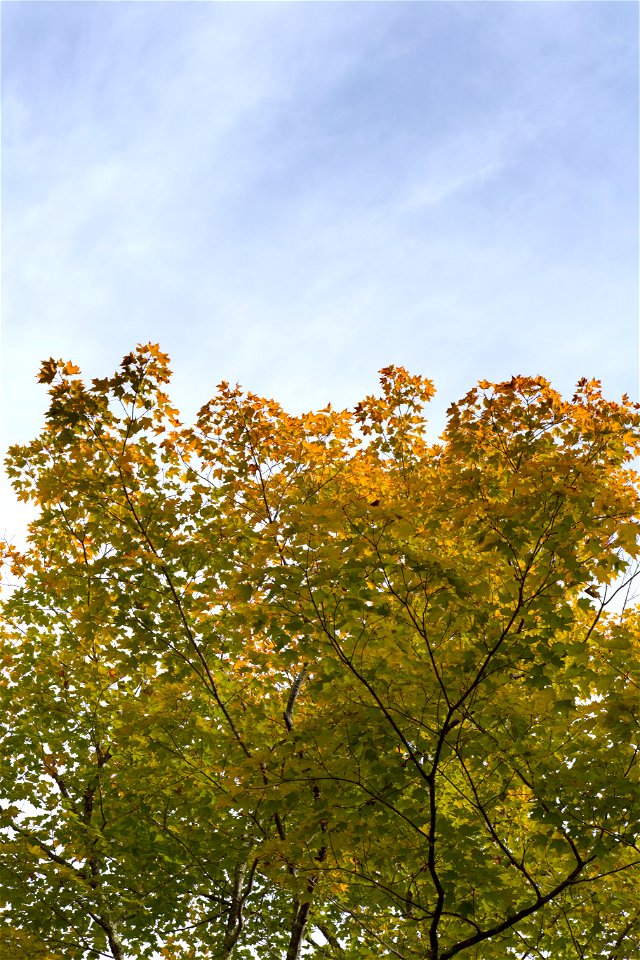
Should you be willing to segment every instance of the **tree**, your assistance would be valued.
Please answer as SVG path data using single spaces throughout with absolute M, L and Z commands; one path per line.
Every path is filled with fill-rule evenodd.
M 127 356 L 114 376 L 84 385 L 74 365 L 49 359 L 39 374 L 52 393 L 46 428 L 31 444 L 11 449 L 7 465 L 18 495 L 40 507 L 25 551 L 4 547 L 7 588 L 2 617 L 0 812 L 1 956 L 53 960 L 90 958 L 366 958 L 629 960 L 640 952 L 639 870 L 640 620 L 627 597 L 636 573 L 638 485 L 630 464 L 640 445 L 638 404 L 604 400 L 597 382 L 581 380 L 571 401 L 563 400 L 542 377 L 481 384 L 451 407 L 441 443 L 428 442 L 423 410 L 434 390 L 430 382 L 392 366 L 381 371 L 381 396 L 368 397 L 351 412 L 331 409 L 292 417 L 272 402 L 223 383 L 191 427 L 182 426 L 167 394 L 168 358 L 152 343 Z

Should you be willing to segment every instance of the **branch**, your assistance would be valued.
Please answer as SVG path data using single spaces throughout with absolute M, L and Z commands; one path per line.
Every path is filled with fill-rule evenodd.
M 284 714 L 284 718 L 288 732 L 291 732 L 293 725 L 293 720 L 292 716 L 295 703 L 298 695 L 307 673 L 307 665 L 305 664 L 295 680 L 291 689 Z
M 584 867 L 595 859 L 595 855 L 586 860 L 579 862 L 571 873 L 560 883 L 546 894 L 538 897 L 534 903 L 522 909 L 504 921 L 490 928 L 460 942 L 440 955 L 440 960 L 448 960 L 469 947 L 485 941 L 511 928 L 528 916 L 536 912 L 553 900 L 568 887 L 574 884 Z

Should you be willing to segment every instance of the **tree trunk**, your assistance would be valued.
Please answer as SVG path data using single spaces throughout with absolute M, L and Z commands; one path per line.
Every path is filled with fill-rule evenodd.
M 243 925 L 242 909 L 243 905 L 242 889 L 246 868 L 246 862 L 239 862 L 235 868 L 233 890 L 224 937 L 222 958 L 226 960 L 231 957 L 241 933 Z
M 286 956 L 286 960 L 299 960 L 301 949 L 306 928 L 311 905 L 311 901 L 309 900 L 302 903 L 295 901 L 294 912 L 290 940 Z

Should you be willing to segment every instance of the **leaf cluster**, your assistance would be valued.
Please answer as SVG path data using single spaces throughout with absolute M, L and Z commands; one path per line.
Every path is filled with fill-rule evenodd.
M 638 406 L 605 400 L 596 381 L 581 381 L 572 400 L 563 400 L 542 377 L 480 384 L 452 407 L 441 442 L 429 443 L 424 411 L 434 386 L 396 366 L 381 370 L 381 396 L 369 396 L 352 411 L 321 410 L 292 417 L 277 404 L 223 383 L 191 427 L 182 425 L 166 391 L 169 358 L 149 343 L 127 356 L 114 376 L 84 384 L 75 365 L 49 359 L 38 377 L 52 394 L 46 427 L 32 443 L 11 448 L 7 466 L 18 495 L 39 507 L 25 551 L 5 546 L 0 679 L 0 894 L 0 957 L 65 958 L 342 958 L 395 957 L 428 960 L 553 956 L 559 960 L 633 960 L 640 943 L 638 908 L 640 621 L 630 596 L 638 555 L 638 483 L 632 465 L 640 444 Z

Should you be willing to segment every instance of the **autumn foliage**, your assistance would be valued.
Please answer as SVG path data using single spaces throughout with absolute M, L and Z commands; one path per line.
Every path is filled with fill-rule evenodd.
M 11 449 L 8 465 L 17 494 L 40 508 L 24 552 L 5 546 L 0 687 L 0 958 L 35 960 L 209 958 L 495 960 L 551 957 L 555 960 L 632 960 L 640 954 L 640 761 L 640 620 L 630 596 L 638 553 L 638 484 L 631 465 L 640 445 L 640 416 L 636 404 L 604 400 L 597 382 L 582 380 L 572 400 L 563 400 L 542 377 L 480 384 L 449 409 L 447 428 L 437 444 L 428 438 L 423 415 L 433 384 L 396 367 L 381 370 L 381 394 L 365 398 L 354 410 L 289 415 L 277 404 L 223 383 L 191 427 L 182 426 L 167 394 L 168 358 L 151 343 L 128 355 L 114 376 L 84 385 L 74 365 L 48 360 L 40 372 L 52 395 L 45 430 L 32 443 Z

